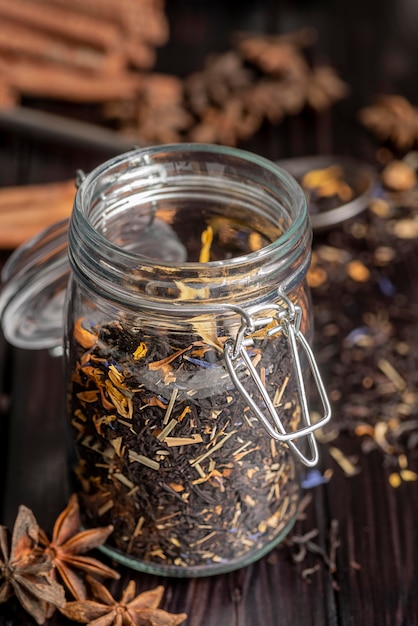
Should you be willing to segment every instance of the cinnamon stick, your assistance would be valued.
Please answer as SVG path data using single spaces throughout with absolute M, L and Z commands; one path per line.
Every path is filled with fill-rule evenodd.
M 74 180 L 61 182 L 7 187 L 0 189 L 0 247 L 4 249 L 13 249 L 45 228 L 60 220 L 70 216 L 76 190 Z
M 128 39 L 123 42 L 123 50 L 128 62 L 138 69 L 150 69 L 155 65 L 156 55 L 154 48 L 145 42 Z
M 7 53 L 12 53 L 35 59 L 37 58 L 43 61 L 72 66 L 76 68 L 100 72 L 114 72 L 124 69 L 125 59 L 120 55 L 109 54 L 99 48 L 85 45 L 81 49 L 79 44 L 62 38 L 58 39 L 50 35 L 19 24 L 4 17 L 1 22 L 0 37 L 0 51 Z
M 168 38 L 169 30 L 168 23 L 164 11 L 164 2 L 161 0 L 71 0 L 71 5 L 73 9 L 83 12 L 93 17 L 99 15 L 106 19 L 118 24 L 124 27 L 125 32 L 133 35 L 135 39 L 143 39 L 150 44 L 158 46 L 166 43 Z M 69 0 L 48 0 L 55 5 L 67 6 Z
M 74 9 L 74 2 L 66 2 L 61 6 L 47 1 L 39 2 L 31 0 L 0 0 L 0 17 L 12 20 L 19 24 L 29 26 L 32 30 L 39 29 L 57 35 L 70 38 L 76 41 L 107 49 L 118 45 L 120 38 L 120 30 L 103 16 L 102 12 L 98 11 L 92 16 Z
M 26 60 L 17 60 L 11 57 L 7 58 L 3 56 L 0 60 L 0 80 L 19 92 L 29 96 L 48 97 L 65 100 L 71 102 L 98 103 L 105 102 L 109 100 L 117 100 L 134 98 L 141 86 L 141 80 L 140 76 L 126 71 L 117 73 L 110 78 L 104 74 L 91 74 L 69 67 L 63 72 L 61 67 L 45 63 Z
M 13 108 L 13 107 L 18 104 L 19 100 L 19 96 L 17 92 L 5 82 L 2 81 L 0 76 L 0 108 L 5 109 Z

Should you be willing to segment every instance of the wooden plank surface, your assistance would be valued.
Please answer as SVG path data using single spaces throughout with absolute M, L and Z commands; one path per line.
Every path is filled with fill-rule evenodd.
M 135 578 L 139 589 L 147 589 L 161 583 L 165 586 L 164 606 L 172 612 L 186 612 L 190 616 L 186 626 L 274 626 L 278 625 L 323 626 L 412 626 L 417 623 L 417 535 L 418 503 L 415 486 L 406 483 L 396 490 L 388 485 L 389 468 L 384 468 L 382 455 L 376 451 L 364 456 L 356 440 L 342 437 L 336 443 L 347 453 L 358 457 L 361 469 L 358 475 L 347 479 L 328 455 L 326 449 L 322 449 L 322 466 L 334 469 L 334 475 L 328 484 L 312 489 L 313 501 L 307 510 L 307 519 L 298 522 L 293 534 L 299 536 L 314 528 L 319 528 L 318 544 L 327 550 L 331 520 L 338 520 L 341 545 L 337 553 L 337 571 L 331 575 L 320 556 L 311 553 L 299 564 L 293 563 L 290 546 L 281 546 L 255 564 L 231 574 L 192 580 L 172 580 L 131 572 L 121 567 L 122 580 L 110 587 L 117 592 L 131 578 Z M 65 504 L 68 492 L 66 457 L 66 426 L 62 402 L 60 362 L 45 352 L 29 352 L 14 350 L 12 403 L 3 522 L 12 526 L 19 503 L 24 503 L 33 509 L 41 526 L 50 530 L 56 516 Z M 19 608 L 12 604 L 0 606 L 0 624 L 32 624 Z M 410 469 L 418 470 L 417 454 L 410 455 Z M 57 613 L 49 623 L 53 625 L 67 624 Z M 319 567 L 305 580 L 302 572 L 311 567 Z

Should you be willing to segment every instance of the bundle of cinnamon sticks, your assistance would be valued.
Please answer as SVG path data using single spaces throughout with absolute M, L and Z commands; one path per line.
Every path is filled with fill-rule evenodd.
M 22 96 L 55 98 L 71 102 L 99 103 L 111 100 L 122 100 L 134 97 L 141 87 L 141 73 L 155 66 L 155 49 L 168 41 L 168 25 L 164 11 L 164 0 L 58 0 L 0 0 L 0 106 L 7 106 L 19 103 Z
M 114 137 L 133 145 L 142 145 L 194 141 L 236 145 L 254 135 L 265 120 L 275 126 L 287 115 L 298 115 L 306 105 L 320 112 L 347 95 L 347 87 L 332 67 L 311 67 L 304 50 L 315 42 L 317 33 L 309 27 L 293 33 L 274 36 L 237 33 L 230 51 L 217 55 L 209 54 L 204 69 L 185 78 L 156 72 L 156 48 L 168 43 L 169 29 L 163 0 L 0 0 L 0 109 L 25 103 L 31 98 L 97 105 L 99 121 L 115 129 Z M 72 181 L 59 184 L 0 189 L 0 248 L 13 248 L 46 226 L 70 214 L 75 190 Z

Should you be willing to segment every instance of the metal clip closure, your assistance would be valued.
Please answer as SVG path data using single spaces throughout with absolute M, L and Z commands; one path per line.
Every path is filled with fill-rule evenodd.
M 282 291 L 279 292 L 285 306 L 274 304 L 256 306 L 242 313 L 243 320 L 235 340 L 227 340 L 224 347 L 224 356 L 227 368 L 234 384 L 271 437 L 287 444 L 306 466 L 313 467 L 318 461 L 318 451 L 314 431 L 328 422 L 331 416 L 331 407 L 312 351 L 300 328 L 302 309 L 293 303 Z M 297 391 L 300 401 L 302 426 L 295 431 L 287 432 L 265 387 L 246 349 L 254 344 L 251 336 L 257 329 L 266 328 L 266 335 L 271 336 L 281 333 L 286 339 L 294 371 Z M 300 352 L 305 355 L 324 410 L 322 418 L 314 424 L 311 423 L 308 401 L 301 363 Z M 244 387 L 238 373 L 243 366 L 247 369 L 261 396 L 261 407 Z M 295 440 L 305 438 L 311 453 L 309 457 L 296 445 Z M 263 317 L 253 317 L 264 312 L 268 314 Z

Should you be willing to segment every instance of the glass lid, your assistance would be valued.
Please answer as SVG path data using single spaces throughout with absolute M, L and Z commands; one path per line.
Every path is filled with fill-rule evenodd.
M 44 230 L 14 251 L 7 261 L 1 274 L 0 307 L 0 317 L 4 335 L 8 342 L 20 348 L 29 349 L 55 349 L 62 348 L 63 342 L 64 310 L 65 295 L 70 269 L 67 252 L 68 248 L 68 218 Z

